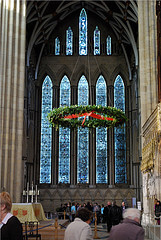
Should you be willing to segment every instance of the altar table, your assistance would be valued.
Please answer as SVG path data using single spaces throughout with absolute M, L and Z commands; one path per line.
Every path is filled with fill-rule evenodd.
M 35 221 L 48 220 L 45 216 L 43 208 L 41 204 L 42 203 L 13 203 L 12 206 L 11 213 L 19 219 L 21 223 L 25 223 L 27 221 Z

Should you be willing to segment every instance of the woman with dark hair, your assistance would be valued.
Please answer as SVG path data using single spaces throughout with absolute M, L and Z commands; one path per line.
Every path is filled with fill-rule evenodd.
M 12 205 L 11 198 L 8 192 L 3 192 L 1 193 L 0 194 L 0 235 L 2 240 L 22 240 L 23 238 L 22 229 L 22 225 L 18 219 L 18 218 L 14 216 L 10 213 Z
M 93 215 L 91 211 L 90 211 L 86 208 L 80 208 L 76 213 L 74 222 L 70 223 L 65 231 L 65 235 L 64 240 L 93 240 L 93 238 L 91 228 L 89 225 L 89 224 L 91 221 Z

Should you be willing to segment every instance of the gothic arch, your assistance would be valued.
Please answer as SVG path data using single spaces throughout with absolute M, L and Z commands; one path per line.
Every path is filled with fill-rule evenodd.
M 67 76 L 69 81 L 70 81 L 70 85 L 71 83 L 71 79 L 72 71 L 66 66 L 68 65 L 62 65 L 62 67 L 58 70 L 56 74 L 57 78 L 58 85 L 60 86 L 61 81 L 64 76 L 66 75 Z
M 55 73 L 53 71 L 49 66 L 50 65 L 46 65 L 42 67 L 40 73 L 36 82 L 36 83 L 38 86 L 42 86 L 42 84 L 46 76 L 49 76 L 51 80 L 54 85 L 56 84 L 57 80 Z
M 124 66 L 120 64 L 120 65 L 117 66 L 114 70 L 110 77 L 111 86 L 112 85 L 114 85 L 115 80 L 118 75 L 120 75 L 122 78 L 124 82 L 124 84 L 126 87 L 129 83 L 127 73 L 123 70 L 124 68 Z
M 75 81 L 75 85 L 78 86 L 79 81 L 82 76 L 83 75 L 84 75 L 88 83 L 89 86 L 89 72 L 88 68 L 84 65 L 80 65 L 78 69 L 75 73 L 74 75 L 73 73 L 73 78 Z
M 97 68 L 94 72 L 93 76 L 92 77 L 94 86 L 96 86 L 97 81 L 100 75 L 102 75 L 104 77 L 106 84 L 107 87 L 108 85 L 109 77 L 109 73 L 106 67 L 102 65 L 100 65 L 99 68 Z

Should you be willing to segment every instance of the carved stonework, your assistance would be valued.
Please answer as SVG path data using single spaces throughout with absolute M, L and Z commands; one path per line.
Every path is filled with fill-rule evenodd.
M 40 189 L 40 197 L 39 197 L 45 211 L 46 212 L 50 212 L 55 213 L 56 209 L 59 208 L 61 203 L 64 204 L 64 203 L 73 202 L 83 204 L 84 202 L 86 203 L 89 201 L 93 203 L 98 202 L 98 204 L 102 204 L 106 205 L 107 201 L 111 201 L 116 200 L 117 205 L 121 207 L 121 202 L 125 199 L 129 207 L 130 205 L 131 207 L 132 199 L 136 194 L 134 189 L 115 189 L 117 188 L 109 189 L 108 188 L 102 189 L 95 188 L 93 189 L 80 188 L 66 189 L 57 189 L 52 188 L 54 189 Z
M 142 156 L 141 171 L 144 173 L 152 170 L 154 167 L 159 148 L 158 147 L 158 141 L 160 141 L 161 129 L 161 107 L 159 103 L 156 108 L 146 122 L 143 127 L 143 141 Z
M 154 198 L 161 199 L 160 187 L 161 179 L 161 103 L 159 103 L 156 108 L 146 122 L 143 127 L 143 140 L 142 157 L 141 170 L 143 174 L 143 208 L 144 211 L 142 221 L 143 224 L 147 224 L 147 222 L 152 223 L 155 221 L 154 212 Z

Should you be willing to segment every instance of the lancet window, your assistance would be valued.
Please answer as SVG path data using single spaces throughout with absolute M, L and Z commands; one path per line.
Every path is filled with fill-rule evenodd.
M 96 183 L 107 183 L 107 142 L 107 129 L 103 127 L 96 129 Z M 101 74 L 97 81 L 96 88 L 96 105 L 100 105 L 105 106 L 107 105 L 107 96 L 106 83 L 104 78 Z
M 59 130 L 59 167 L 58 165 L 59 171 L 59 183 L 69 183 L 70 181 L 70 129 L 68 128 L 60 127 Z M 61 82 L 60 87 L 60 106 L 64 107 L 66 106 L 70 106 L 70 83 L 67 77 L 68 76 L 64 76 Z
M 109 35 L 106 40 L 107 42 L 106 41 L 107 45 L 107 55 L 111 55 L 111 37 Z
M 80 183 L 88 183 L 89 181 L 89 130 L 86 128 L 80 128 L 78 129 L 77 140 L 77 163 L 77 182 Z M 88 87 L 88 83 L 84 75 L 80 78 L 78 86 L 78 105 L 88 105 L 89 92 Z
M 49 125 L 49 123 L 46 116 L 47 116 L 48 112 L 52 109 L 52 82 L 48 75 L 46 77 L 42 86 L 42 98 L 41 117 L 41 136 L 40 155 L 40 183 L 51 183 L 51 164 L 52 146 L 52 129 Z
M 55 39 L 55 55 L 60 55 L 60 41 L 58 37 Z
M 100 29 L 99 31 L 98 26 L 96 26 L 96 28 L 94 32 L 94 55 L 100 55 Z
M 125 124 L 124 127 L 120 127 L 114 128 L 114 133 L 115 151 L 115 183 L 126 183 L 126 141 Z M 120 109 L 125 112 L 125 89 L 123 80 L 120 75 L 118 75 L 115 80 L 114 85 L 114 106 L 119 109 Z
M 69 27 L 66 32 L 66 55 L 72 55 L 73 53 L 73 33 L 71 27 Z
M 87 15 L 85 10 L 84 7 L 81 11 L 79 19 L 79 55 L 87 55 Z

